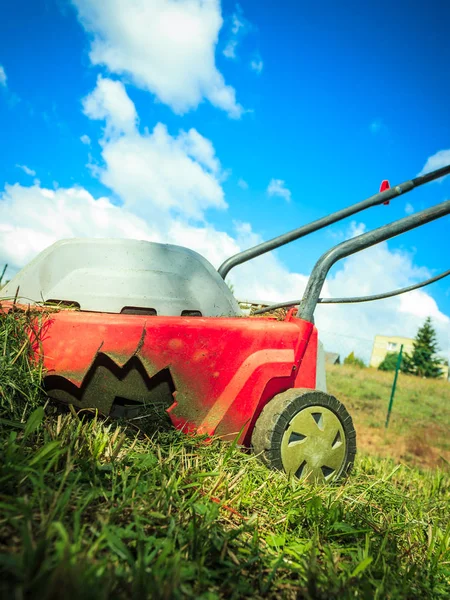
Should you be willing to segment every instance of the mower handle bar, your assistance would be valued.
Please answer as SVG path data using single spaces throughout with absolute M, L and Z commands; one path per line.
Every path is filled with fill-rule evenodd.
M 412 285 L 387 292 L 366 296 L 331 298 L 318 298 L 318 304 L 333 304 L 356 303 L 368 302 L 392 297 L 424 287 L 444 278 L 450 275 L 450 270 L 446 271 L 428 279 Z M 258 315 L 282 308 L 289 308 L 301 305 L 302 299 L 296 299 L 298 300 L 287 301 L 268 305 L 253 312 L 252 315 Z
M 389 202 L 393 198 L 408 192 L 415 188 L 446 175 L 450 174 L 450 165 L 448 165 L 424 175 L 422 175 L 378 193 L 364 200 L 331 214 L 260 244 L 251 248 L 245 250 L 229 258 L 222 263 L 218 269 L 218 272 L 224 280 L 230 270 L 236 266 L 284 245 L 337 222 L 347 217 L 362 211 L 370 207 Z
M 336 262 L 355 253 L 392 238 L 398 235 L 450 214 L 450 199 L 439 204 L 381 227 L 340 243 L 323 254 L 316 263 L 310 275 L 304 295 L 297 313 L 297 317 L 313 323 L 313 315 L 320 296 L 323 284 L 330 269 Z

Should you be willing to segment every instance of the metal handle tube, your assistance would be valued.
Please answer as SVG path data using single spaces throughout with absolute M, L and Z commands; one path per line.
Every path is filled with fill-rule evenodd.
M 357 303 L 367 302 L 389 298 L 409 292 L 427 286 L 450 275 L 450 270 L 446 271 L 428 279 L 412 285 L 387 292 L 367 296 L 349 297 L 325 298 L 318 298 L 318 304 L 334 304 Z M 264 307 L 253 312 L 252 315 L 260 315 L 277 309 L 297 306 L 301 304 L 302 299 L 296 299 L 298 300 L 287 301 L 279 303 L 275 303 Z
M 330 268 L 339 260 L 381 242 L 450 214 L 450 199 L 435 206 L 358 236 L 342 243 L 332 248 L 322 255 L 313 268 L 301 303 L 297 314 L 299 318 L 312 322 L 315 308 L 318 302 L 323 285 Z
M 229 258 L 220 265 L 218 272 L 224 280 L 232 268 L 236 266 L 284 245 L 346 218 L 364 210 L 370 207 L 382 204 L 417 187 L 444 176 L 450 174 L 450 165 L 413 179 L 392 187 L 389 189 L 374 195 L 369 198 L 310 223 L 243 251 Z

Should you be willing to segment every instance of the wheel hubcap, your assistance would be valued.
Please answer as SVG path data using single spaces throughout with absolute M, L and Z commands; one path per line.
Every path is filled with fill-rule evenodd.
M 311 406 L 301 410 L 291 420 L 283 436 L 281 446 L 281 456 L 284 469 L 289 476 L 293 475 L 299 478 L 317 482 L 323 482 L 332 480 L 339 474 L 345 460 L 346 448 L 346 441 L 343 427 L 336 414 L 327 408 L 320 406 Z

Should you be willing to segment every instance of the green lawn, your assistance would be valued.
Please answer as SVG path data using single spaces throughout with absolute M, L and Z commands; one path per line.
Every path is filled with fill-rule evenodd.
M 449 598 L 450 581 L 450 477 L 444 469 L 421 470 L 361 453 L 350 479 L 337 487 L 313 486 L 289 480 L 281 473 L 267 471 L 256 458 L 218 440 L 209 445 L 175 431 L 153 434 L 87 414 L 57 414 L 39 390 L 41 372 L 30 364 L 22 322 L 12 316 L 0 318 L 1 463 L 0 468 L 0 591 L 3 598 L 70 599 L 137 598 L 319 598 Z M 343 370 L 330 375 L 330 390 L 336 392 Z M 345 371 L 345 386 L 353 378 Z M 369 405 L 368 418 L 373 418 L 373 405 Z M 354 385 L 360 396 L 361 383 Z
M 438 466 L 445 467 L 450 461 L 450 382 L 442 380 L 429 380 L 407 375 L 399 374 L 396 392 L 388 430 L 384 427 L 394 374 L 371 369 L 361 369 L 345 366 L 328 366 L 327 371 L 327 380 L 329 392 L 333 394 L 344 403 L 352 415 L 358 435 L 359 448 L 373 455 L 388 456 L 410 465 L 431 467 Z

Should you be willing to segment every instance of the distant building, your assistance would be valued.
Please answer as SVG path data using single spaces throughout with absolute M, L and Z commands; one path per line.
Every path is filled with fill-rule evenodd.
M 377 368 L 384 359 L 388 352 L 399 352 L 402 344 L 403 344 L 403 352 L 405 353 L 411 354 L 413 350 L 413 344 L 414 340 L 409 338 L 398 336 L 390 336 L 376 335 L 374 341 L 370 362 L 370 366 Z
M 339 354 L 334 352 L 325 352 L 325 361 L 327 364 L 331 364 L 338 365 L 341 363 Z
M 402 344 L 403 344 L 403 353 L 412 354 L 414 339 L 398 336 L 390 336 L 376 335 L 374 341 L 370 362 L 370 366 L 377 368 L 384 359 L 388 352 L 399 352 Z M 449 373 L 449 367 L 445 365 L 441 364 L 440 367 L 443 372 L 442 378 L 448 379 Z

